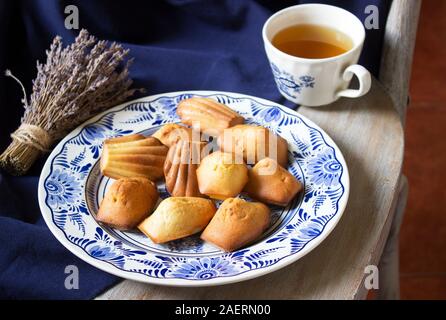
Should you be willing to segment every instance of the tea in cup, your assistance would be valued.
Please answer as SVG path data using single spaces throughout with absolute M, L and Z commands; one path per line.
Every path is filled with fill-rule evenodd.
M 266 51 L 278 89 L 285 98 L 295 103 L 307 106 L 319 106 L 329 104 L 342 97 L 356 98 L 365 95 L 371 88 L 371 76 L 367 69 L 357 64 L 363 45 L 365 37 L 365 28 L 359 19 L 348 11 L 334 6 L 319 4 L 305 4 L 290 7 L 280 11 L 269 18 L 264 25 L 262 33 Z M 359 83 L 359 89 L 348 89 L 353 75 L 357 76 Z

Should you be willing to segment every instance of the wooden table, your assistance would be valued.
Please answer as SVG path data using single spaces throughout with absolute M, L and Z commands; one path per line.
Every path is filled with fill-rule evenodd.
M 300 107 L 299 112 L 315 122 L 331 136 L 343 153 L 349 169 L 351 184 L 349 201 L 342 218 L 334 230 L 323 243 L 306 256 L 289 266 L 268 275 L 240 283 L 213 287 L 193 288 L 156 286 L 125 280 L 98 297 L 98 299 L 362 299 L 366 297 L 367 290 L 364 285 L 364 278 L 368 275 L 364 271 L 367 265 L 378 265 L 391 226 L 396 203 L 403 159 L 404 139 L 403 129 L 399 117 L 390 99 L 378 81 L 374 80 L 371 91 L 364 97 L 357 99 L 343 99 L 329 106 L 317 108 Z

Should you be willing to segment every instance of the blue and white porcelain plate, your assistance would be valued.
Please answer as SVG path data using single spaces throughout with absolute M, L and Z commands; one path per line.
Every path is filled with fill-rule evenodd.
M 349 179 L 347 165 L 339 149 L 330 137 L 314 123 L 294 111 L 270 101 L 242 94 L 210 91 L 187 91 L 162 94 L 139 99 L 119 105 L 95 117 L 78 127 L 60 142 L 50 155 L 42 171 L 39 184 L 39 202 L 43 216 L 50 230 L 65 247 L 80 258 L 98 268 L 123 278 L 161 285 L 186 286 L 206 286 L 237 282 L 260 276 L 279 269 L 301 258 L 320 244 L 338 223 L 346 206 L 349 193 Z M 304 184 L 304 191 L 286 208 L 271 206 L 272 220 L 270 227 L 255 243 L 234 252 L 228 253 L 200 240 L 198 236 L 193 236 L 161 245 L 154 243 L 138 231 L 123 232 L 100 224 L 95 219 L 99 204 L 112 181 L 100 173 L 99 160 L 104 139 L 140 132 L 149 135 L 166 123 L 180 122 L 175 110 L 179 101 L 194 96 L 210 97 L 224 103 L 244 116 L 247 123 L 254 123 L 267 127 L 287 140 L 289 145 L 289 171 Z M 159 185 L 161 197 L 168 196 L 164 185 Z

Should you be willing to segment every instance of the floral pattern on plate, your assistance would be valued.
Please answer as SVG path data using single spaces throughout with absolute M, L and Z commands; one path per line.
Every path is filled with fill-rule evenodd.
M 79 257 L 101 269 L 125 278 L 157 284 L 194 286 L 229 283 L 252 278 L 275 270 L 297 260 L 318 245 L 330 232 L 339 220 L 347 202 L 349 187 L 349 179 L 346 164 L 339 150 L 331 139 L 318 127 L 302 116 L 287 108 L 266 100 L 234 93 L 194 91 L 164 94 L 141 99 L 118 106 L 92 119 L 75 130 L 59 143 L 50 156 L 42 172 L 39 188 L 39 203 L 46 222 L 59 241 Z M 104 139 L 139 132 L 150 134 L 163 124 L 180 121 L 175 112 L 178 102 L 192 96 L 206 96 L 228 105 L 246 118 L 246 122 L 265 126 L 284 137 L 289 142 L 289 171 L 304 184 L 304 192 L 286 208 L 271 206 L 273 220 L 271 226 L 258 241 L 247 247 L 228 253 L 202 241 L 197 235 L 158 246 L 137 231 L 123 232 L 98 224 L 94 217 L 100 202 L 111 181 L 99 173 L 98 162 Z M 167 196 L 162 183 L 159 187 L 162 197 Z

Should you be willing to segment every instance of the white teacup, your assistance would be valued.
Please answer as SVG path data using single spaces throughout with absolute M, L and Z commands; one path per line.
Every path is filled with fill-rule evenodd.
M 262 33 L 266 52 L 269 60 L 278 89 L 285 98 L 295 103 L 307 106 L 319 106 L 331 103 L 342 97 L 356 98 L 366 94 L 371 88 L 371 76 L 367 69 L 357 64 L 363 45 L 365 37 L 365 28 L 359 19 L 348 11 L 334 6 L 319 4 L 306 4 L 294 6 L 281 10 L 270 17 L 264 25 Z M 296 57 L 283 52 L 273 46 L 272 39 L 277 33 L 285 28 L 299 24 L 310 24 L 328 27 L 339 31 L 349 36 L 353 43 L 353 47 L 348 51 L 340 55 L 328 58 L 318 59 L 312 59 Z M 359 80 L 359 89 L 347 89 L 354 74 Z

